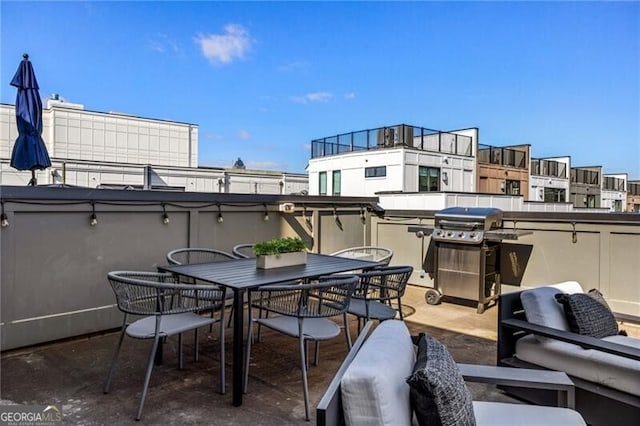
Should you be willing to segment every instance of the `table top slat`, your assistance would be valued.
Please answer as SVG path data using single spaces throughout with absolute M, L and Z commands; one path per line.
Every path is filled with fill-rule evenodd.
M 370 261 L 334 256 L 309 253 L 305 264 L 265 270 L 256 268 L 256 258 L 239 259 L 210 263 L 160 266 L 157 268 L 163 272 L 168 272 L 220 285 L 232 289 L 250 289 L 264 285 L 275 284 L 299 279 L 312 278 L 324 275 L 354 270 L 369 269 L 379 265 L 379 262 Z

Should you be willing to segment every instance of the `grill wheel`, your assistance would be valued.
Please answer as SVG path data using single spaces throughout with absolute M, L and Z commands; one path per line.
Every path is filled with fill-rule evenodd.
M 436 305 L 440 303 L 441 301 L 442 295 L 438 290 L 431 288 L 426 291 L 425 296 L 425 300 L 428 304 L 432 305 Z

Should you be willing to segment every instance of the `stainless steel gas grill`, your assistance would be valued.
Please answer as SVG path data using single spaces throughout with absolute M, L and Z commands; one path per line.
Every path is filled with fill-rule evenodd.
M 410 226 L 407 231 L 416 233 L 420 237 L 431 235 L 431 240 L 423 264 L 423 269 L 434 278 L 434 287 L 427 290 L 425 297 L 428 304 L 438 304 L 441 300 L 468 305 L 477 305 L 477 312 L 482 314 L 489 304 L 496 301 L 500 293 L 501 284 L 500 271 L 500 252 L 502 239 L 514 240 L 527 232 L 502 229 L 503 212 L 496 208 L 474 208 L 452 207 L 438 211 L 435 215 L 434 228 Z

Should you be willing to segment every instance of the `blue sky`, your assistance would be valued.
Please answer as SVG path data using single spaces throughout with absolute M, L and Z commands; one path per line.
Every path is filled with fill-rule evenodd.
M 311 139 L 365 129 L 404 123 L 440 130 L 479 127 L 481 143 L 498 146 L 531 143 L 533 157 L 571 156 L 573 166 L 602 165 L 605 173 L 628 173 L 630 178 L 640 179 L 640 3 L 634 2 L 110 2 L 21 2 L 1 1 L 1 102 L 15 103 L 15 90 L 8 85 L 24 52 L 29 52 L 44 97 L 56 92 L 69 102 L 80 103 L 90 110 L 123 112 L 140 116 L 199 124 L 199 165 L 229 167 L 240 156 L 249 168 L 305 172 Z

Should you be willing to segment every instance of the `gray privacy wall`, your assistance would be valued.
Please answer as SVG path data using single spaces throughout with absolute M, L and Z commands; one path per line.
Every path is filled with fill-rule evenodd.
M 166 264 L 166 252 L 179 247 L 209 247 L 230 251 L 235 244 L 250 243 L 280 236 L 299 236 L 308 242 L 312 252 L 330 253 L 346 247 L 372 244 L 391 248 L 395 252 L 391 264 L 414 266 L 410 284 L 427 287 L 434 285 L 429 275 L 422 273 L 423 244 L 426 252 L 428 237 L 423 241 L 407 231 L 409 225 L 433 226 L 433 211 L 387 211 L 382 218 L 367 215 L 366 225 L 361 223 L 360 208 L 375 206 L 377 198 L 185 193 L 153 191 L 121 191 L 39 187 L 33 188 L 0 186 L 0 197 L 10 226 L 0 228 L 0 321 L 1 349 L 6 350 L 120 327 L 122 315 L 115 307 L 115 299 L 106 278 L 108 271 L 126 269 L 155 270 L 158 265 Z M 505 213 L 505 227 L 532 231 L 516 243 L 534 246 L 522 280 L 522 287 L 531 287 L 568 280 L 579 281 L 585 290 L 596 288 L 601 290 L 615 311 L 640 317 L 640 215 L 619 213 Z M 278 207 L 285 202 L 293 202 L 296 207 L 294 214 L 279 214 Z M 94 200 L 98 224 L 93 227 L 88 223 Z M 170 218 L 169 225 L 162 222 L 162 201 Z M 218 202 L 224 222 L 218 223 Z M 503 292 L 518 288 L 503 285 Z M 269 213 L 269 221 L 264 220 L 265 206 Z
M 207 247 L 230 251 L 235 244 L 251 243 L 281 236 L 299 236 L 309 243 L 311 251 L 326 253 L 365 242 L 365 228 L 360 220 L 360 209 L 376 201 L 370 198 L 344 198 L 332 201 L 333 197 L 319 197 L 231 194 L 176 193 L 155 191 L 119 191 L 70 188 L 29 188 L 0 186 L 0 196 L 9 225 L 0 229 L 0 289 L 1 349 L 4 350 L 111 329 L 121 325 L 122 315 L 115 306 L 115 298 L 106 278 L 108 271 L 129 269 L 154 271 L 158 265 L 166 265 L 166 253 L 178 247 Z M 279 204 L 292 201 L 297 207 L 294 214 L 279 213 Z M 91 200 L 95 206 L 97 225 L 90 226 Z M 343 223 L 342 230 L 335 224 L 333 212 L 334 205 Z M 169 224 L 163 224 L 163 202 L 170 220 Z M 306 205 L 307 211 L 303 220 L 301 207 Z M 265 208 L 269 213 L 269 221 L 264 220 Z M 222 224 L 217 221 L 219 211 L 223 218 Z
M 523 275 L 520 287 L 536 287 L 569 280 L 578 281 L 585 291 L 596 287 L 602 292 L 612 309 L 616 312 L 640 318 L 640 214 L 618 213 L 586 213 L 505 212 L 504 228 L 523 230 L 532 233 L 510 243 L 532 246 L 531 255 Z M 433 286 L 433 281 L 428 274 L 422 272 L 422 243 L 426 252 L 430 238 L 421 240 L 407 230 L 409 225 L 433 226 L 433 212 L 401 211 L 385 211 L 385 218 L 372 218 L 371 238 L 372 244 L 390 247 L 394 252 L 392 264 L 408 264 L 414 266 L 414 272 L 410 280 L 411 284 L 429 287 Z M 503 285 L 502 292 L 518 290 L 518 287 Z M 503 268 L 512 268 L 507 263 Z

